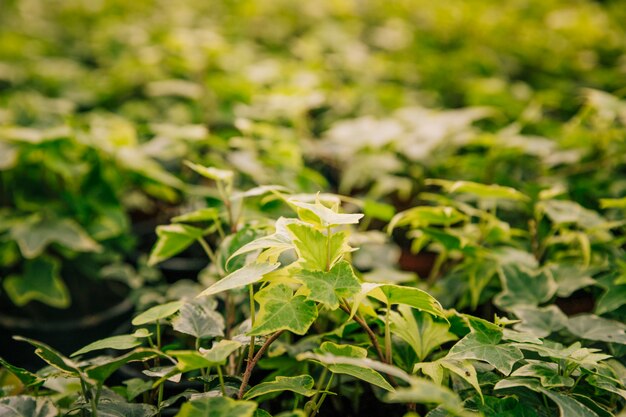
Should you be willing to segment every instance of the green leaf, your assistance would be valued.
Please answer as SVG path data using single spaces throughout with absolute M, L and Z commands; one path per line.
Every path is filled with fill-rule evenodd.
M 200 295 L 201 296 L 213 295 L 225 291 L 246 286 L 257 282 L 263 278 L 263 276 L 279 268 L 281 263 L 268 264 L 270 263 L 251 263 L 223 278 L 203 291 Z
M 203 338 L 217 336 L 223 336 L 225 325 L 224 318 L 215 309 L 215 304 L 210 302 L 210 298 L 197 298 L 184 304 L 180 309 L 180 314 L 172 320 L 173 329 L 182 333 L 191 335 L 197 338 Z
M 158 239 L 150 254 L 148 264 L 151 266 L 170 258 L 183 251 L 192 244 L 204 234 L 203 230 L 198 228 L 182 224 L 171 224 L 156 227 L 156 232 Z
M 275 285 L 271 285 L 259 291 L 255 296 L 255 300 L 259 303 L 260 307 L 254 326 L 248 334 L 251 335 L 266 335 L 279 330 L 288 330 L 296 334 L 301 335 L 306 333 L 317 317 L 318 313 L 317 308 L 314 302 L 301 295 L 294 296 L 292 291 L 286 284 L 279 284 Z
M 396 227 L 408 225 L 415 229 L 431 226 L 450 226 L 454 224 L 467 219 L 465 215 L 452 207 L 443 207 L 419 206 L 399 213 L 394 216 L 387 227 L 390 234 Z
M 516 330 L 530 333 L 537 337 L 546 337 L 564 327 L 567 321 L 567 316 L 555 305 L 551 305 L 541 308 L 532 306 L 524 307 L 516 307 L 511 310 L 522 322 L 513 326 Z
M 584 314 L 569 318 L 566 326 L 569 331 L 576 336 L 585 339 L 597 341 L 609 342 L 622 344 L 626 344 L 626 325 L 618 321 L 607 319 L 591 314 Z
M 128 403 L 122 401 L 118 401 L 106 398 L 101 398 L 97 405 L 98 417 L 153 417 L 158 413 L 158 409 L 152 405 Z
M 13 168 L 17 165 L 18 159 L 19 154 L 17 146 L 13 146 L 12 144 L 0 141 L 0 171 L 8 170 Z
M 85 370 L 86 374 L 91 378 L 97 381 L 103 382 L 117 370 L 128 363 L 139 361 L 144 361 L 158 357 L 168 357 L 156 349 L 138 348 L 124 355 L 113 358 L 106 358 L 97 362 L 96 364 L 86 367 Z
M 36 259 L 25 262 L 24 271 L 22 276 L 13 275 L 6 277 L 3 281 L 4 288 L 11 300 L 18 306 L 23 306 L 32 300 L 36 300 L 51 306 L 58 308 L 68 308 L 71 302 L 69 292 L 62 279 L 59 273 L 60 267 L 60 263 L 55 259 L 43 256 Z
M 47 345 L 41 342 L 23 337 L 19 336 L 13 336 L 13 339 L 29 343 L 36 348 L 35 353 L 38 356 L 50 365 L 66 373 L 77 376 L 79 375 L 83 375 L 77 363 L 66 357 Z
M 50 400 L 43 398 L 38 398 L 22 395 L 20 396 L 16 396 L 0 398 L 0 415 L 3 417 L 55 417 L 59 415 L 59 411 Z
M 463 193 L 470 194 L 476 197 L 487 200 L 503 200 L 526 201 L 529 199 L 526 195 L 513 188 L 502 186 L 495 184 L 489 184 L 491 185 L 467 181 L 453 181 L 434 179 L 424 181 L 428 185 L 432 184 L 440 186 L 448 192 L 451 193 Z
M 180 308 L 184 305 L 184 301 L 175 301 L 164 304 L 155 306 L 138 315 L 132 321 L 133 326 L 139 326 L 160 320 L 167 318 L 178 312 Z
M 578 401 L 571 397 L 543 388 L 538 381 L 527 378 L 508 378 L 497 383 L 494 388 L 496 390 L 518 387 L 525 387 L 539 393 L 543 394 L 552 400 L 558 406 L 560 413 L 560 417 L 599 417 L 596 413 Z
M 226 262 L 226 266 L 230 266 L 230 261 L 243 254 L 262 249 L 270 249 L 277 257 L 281 253 L 294 247 L 291 236 L 286 225 L 298 222 L 298 220 L 281 217 L 275 222 L 275 233 L 257 239 L 241 247 L 234 252 Z
M 224 170 L 212 167 L 207 167 L 187 161 L 184 161 L 185 165 L 187 166 L 197 173 L 207 178 L 211 179 L 215 181 L 220 181 L 226 183 L 231 183 L 233 179 L 234 175 L 233 171 L 228 170 Z
M 494 302 L 497 306 L 506 310 L 510 310 L 519 306 L 535 306 L 545 302 L 552 298 L 555 294 L 558 288 L 551 275 L 547 274 L 543 271 L 535 271 L 513 264 L 506 264 L 501 267 L 499 274 L 503 289 L 503 291 L 495 297 Z
M 515 370 L 511 375 L 511 377 L 529 377 L 538 378 L 540 381 L 542 386 L 547 388 L 560 387 L 572 387 L 574 384 L 574 379 L 570 377 L 561 375 L 559 372 L 558 365 L 552 362 L 532 361 L 528 360 L 529 363 Z
M 576 202 L 564 200 L 545 200 L 537 204 L 537 208 L 541 211 L 554 223 L 558 225 L 571 224 L 575 224 L 583 228 L 588 229 L 600 227 L 607 223 L 599 214 L 594 211 L 585 208 Z
M 0 365 L 17 377 L 24 386 L 29 387 L 37 387 L 42 385 L 46 381 L 38 376 L 25 369 L 15 366 L 7 362 L 2 358 L 0 356 Z
M 71 219 L 46 218 L 40 217 L 34 217 L 29 220 L 24 221 L 17 224 L 11 229 L 11 236 L 17 243 L 24 257 L 30 259 L 40 256 L 48 245 L 52 243 L 57 243 L 69 249 L 81 252 L 96 252 L 101 250 L 100 245 L 96 242 L 83 230 L 81 226 Z
M 395 214 L 395 207 L 391 205 L 383 203 L 374 200 L 366 199 L 364 203 L 363 209 L 365 216 L 377 219 L 388 222 L 392 219 Z
M 289 203 L 299 208 L 298 212 L 302 219 L 306 221 L 313 220 L 313 224 L 318 224 L 324 227 L 330 227 L 339 225 L 358 224 L 359 220 L 363 217 L 363 214 L 349 214 L 339 213 L 325 206 L 318 201 L 314 204 L 306 203 L 293 200 L 289 200 Z M 309 212 L 313 216 L 303 216 L 302 211 Z
M 241 347 L 241 343 L 236 341 L 224 339 L 214 343 L 211 349 L 198 351 L 168 351 L 168 354 L 178 360 L 177 369 L 181 372 L 188 372 L 194 370 L 206 368 L 224 364 L 227 360 L 228 356 Z
M 319 270 L 323 271 L 327 270 L 327 266 L 332 267 L 335 263 L 341 259 L 344 254 L 352 250 L 347 243 L 347 235 L 343 232 L 332 233 L 329 245 L 327 236 L 322 233 L 311 226 L 299 223 L 293 223 L 286 226 L 292 236 L 301 268 L 309 270 Z
M 476 318 L 470 319 L 471 332 L 453 346 L 446 357 L 450 359 L 471 359 L 484 361 L 490 364 L 503 374 L 509 375 L 513 367 L 519 360 L 523 359 L 523 354 L 518 348 L 509 344 L 500 344 L 502 337 L 502 330 L 492 324 Z
M 342 298 L 347 298 L 359 292 L 360 288 L 360 283 L 354 273 L 350 264 L 345 261 L 340 261 L 333 266 L 328 272 L 303 270 L 296 274 L 297 279 L 300 280 L 309 291 L 307 298 L 324 304 L 333 310 L 338 308 Z
M 607 288 L 605 293 L 596 301 L 595 314 L 600 315 L 605 314 L 613 311 L 626 304 L 626 285 L 612 285 Z
M 399 313 L 391 311 L 391 330 L 392 334 L 399 337 L 408 343 L 412 347 L 416 354 L 419 361 L 423 361 L 434 349 L 449 341 L 456 340 L 458 337 L 449 331 L 450 325 L 445 321 L 433 319 L 433 315 L 416 312 L 410 307 L 405 305 L 400 305 L 398 308 Z
M 410 287 L 391 284 L 375 284 L 370 287 L 365 288 L 372 288 L 368 291 L 367 295 L 389 305 L 401 304 L 410 306 L 421 311 L 446 319 L 441 306 L 436 299 L 426 292 L 417 288 Z M 365 283 L 361 286 L 365 287 Z
M 463 402 L 458 395 L 449 389 L 436 384 L 426 379 L 413 377 L 411 380 L 409 387 L 401 387 L 386 395 L 385 402 L 398 403 L 436 404 L 453 415 L 456 416 L 476 416 L 478 415 L 464 409 Z
M 594 285 L 597 283 L 592 277 L 593 271 L 580 265 L 572 264 L 560 264 L 551 265 L 548 269 L 549 272 L 553 277 L 557 285 L 557 289 L 556 293 L 558 297 L 566 298 L 570 296 L 579 289 Z
M 261 383 L 253 387 L 244 395 L 244 399 L 251 399 L 266 394 L 274 392 L 290 391 L 308 397 L 315 395 L 316 391 L 313 387 L 314 385 L 314 379 L 309 375 L 299 375 L 301 376 L 289 377 L 277 376 L 274 381 L 266 382 Z
M 323 354 L 328 354 L 336 356 L 342 356 L 354 358 L 367 358 L 367 350 L 363 348 L 357 346 L 342 344 L 336 344 L 332 342 L 325 342 L 320 345 L 319 352 Z
M 253 417 L 255 411 L 257 407 L 256 403 L 252 401 L 238 401 L 225 397 L 204 397 L 204 398 L 193 400 L 183 404 L 179 412 L 175 417 Z
M 73 357 L 76 356 L 97 350 L 108 349 L 124 350 L 133 348 L 142 344 L 142 339 L 150 336 L 151 334 L 145 329 L 139 329 L 134 334 L 128 335 L 122 335 L 114 336 L 99 340 L 87 345 L 69 356 Z
M 128 380 L 124 381 L 124 385 L 126 385 L 126 397 L 128 401 L 131 401 L 138 396 L 152 389 L 153 384 L 153 380 L 145 380 L 141 378 L 133 378 Z
M 219 214 L 219 210 L 214 207 L 206 207 L 187 213 L 177 216 L 172 218 L 171 221 L 177 223 L 207 222 L 211 221 L 217 221 Z

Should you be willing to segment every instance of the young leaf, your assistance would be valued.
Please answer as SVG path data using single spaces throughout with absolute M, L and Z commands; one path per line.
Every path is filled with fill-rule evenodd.
M 253 417 L 255 411 L 257 407 L 257 403 L 250 401 L 238 401 L 225 397 L 204 397 L 199 399 L 190 401 L 182 405 L 180 410 L 175 417 Z
M 327 267 L 331 267 L 346 253 L 352 251 L 347 242 L 347 235 L 343 232 L 332 233 L 329 244 L 327 236 L 322 233 L 311 226 L 304 224 L 294 223 L 286 226 L 292 236 L 294 244 L 298 255 L 300 266 L 304 269 L 326 271 Z
M 216 181 L 220 181 L 226 183 L 232 182 L 234 175 L 233 171 L 228 170 L 224 170 L 213 167 L 207 167 L 187 161 L 184 161 L 185 165 L 187 166 L 197 173 L 209 179 Z
M 142 344 L 142 339 L 150 336 L 151 334 L 145 329 L 138 329 L 134 334 L 128 335 L 122 335 L 114 336 L 99 340 L 90 344 L 71 354 L 70 357 L 74 357 L 83 354 L 97 350 L 108 349 L 124 350 L 133 348 Z
M 18 306 L 23 306 L 33 300 L 37 300 L 54 307 L 61 308 L 67 308 L 70 304 L 70 297 L 69 292 L 59 273 L 60 267 L 60 263 L 55 259 L 43 256 L 32 260 L 26 261 L 23 276 L 12 275 L 5 278 L 3 282 L 4 289 L 13 302 Z
M 219 210 L 214 207 L 206 207 L 194 211 L 177 216 L 172 218 L 171 221 L 177 223 L 207 222 L 212 221 L 216 221 L 219 215 Z
M 419 361 L 423 361 L 432 351 L 444 343 L 457 339 L 457 336 L 449 331 L 450 325 L 445 321 L 433 319 L 433 315 L 416 312 L 410 307 L 405 305 L 400 305 L 398 308 L 399 314 L 395 312 L 391 311 L 391 330 L 392 334 L 401 338 L 409 344 L 415 352 Z
M 369 287 L 367 295 L 389 305 L 401 304 L 410 306 L 421 311 L 431 314 L 436 317 L 440 317 L 446 319 L 441 306 L 436 299 L 426 292 L 417 288 L 388 284 L 376 284 Z
M 224 318 L 214 308 L 210 303 L 206 303 L 211 299 L 206 298 L 197 298 L 184 304 L 180 309 L 180 314 L 172 320 L 173 329 L 179 332 L 191 335 L 197 338 L 202 338 L 216 336 L 223 336 L 225 325 Z
M 52 402 L 45 398 L 37 398 L 24 395 L 16 396 L 0 398 L 0 415 L 4 417 L 55 417 L 59 415 L 59 412 Z
M 251 399 L 265 394 L 274 392 L 291 391 L 309 398 L 317 392 L 313 389 L 314 383 L 313 378 L 309 375 L 299 375 L 301 376 L 287 377 L 277 376 L 274 381 L 266 382 L 261 383 L 253 387 L 244 395 L 244 399 Z
M 360 289 L 360 283 L 353 271 L 349 263 L 345 261 L 340 261 L 331 268 L 329 272 L 303 270 L 297 273 L 297 279 L 303 282 L 304 286 L 310 291 L 306 298 L 325 304 L 333 310 L 338 308 L 342 298 L 347 298 L 357 293 Z
M 155 306 L 151 308 L 140 314 L 131 321 L 134 326 L 139 326 L 160 320 L 167 318 L 178 312 L 180 308 L 184 305 L 184 301 L 175 301 L 164 304 Z
M 171 224 L 157 227 L 156 232 L 158 239 L 150 254 L 148 264 L 151 266 L 170 258 L 181 252 L 195 242 L 198 238 L 202 237 L 204 233 L 202 229 L 182 224 Z
M 349 214 L 339 213 L 325 206 L 318 201 L 314 204 L 307 203 L 296 201 L 292 199 L 289 202 L 300 209 L 310 212 L 313 216 L 301 216 L 306 222 L 309 218 L 315 220 L 313 224 L 318 224 L 324 227 L 330 227 L 339 225 L 358 224 L 359 220 L 365 215 L 361 214 Z M 301 212 L 299 209 L 299 215 Z
M 229 355 L 241 347 L 241 343 L 231 340 L 224 340 L 214 343 L 211 349 L 198 351 L 168 351 L 168 354 L 178 360 L 177 366 L 178 372 L 188 372 L 193 370 L 206 368 L 219 365 L 223 365 L 226 361 Z
M 409 225 L 414 229 L 432 226 L 450 226 L 461 221 L 466 220 L 466 216 L 453 207 L 441 207 L 419 206 L 399 213 L 393 217 L 388 226 L 388 232 L 390 233 L 397 227 Z
M 213 295 L 224 291 L 246 286 L 247 285 L 253 284 L 262 279 L 264 275 L 269 273 L 279 268 L 281 263 L 268 264 L 270 263 L 251 263 L 223 278 L 203 291 L 199 296 Z
M 275 222 L 275 233 L 262 237 L 250 242 L 236 250 L 229 258 L 226 262 L 226 266 L 230 267 L 231 260 L 243 254 L 262 249 L 270 250 L 273 251 L 276 257 L 281 253 L 294 247 L 292 240 L 286 225 L 298 222 L 298 220 L 281 217 Z
M 255 300 L 259 303 L 260 308 L 255 325 L 248 334 L 251 335 L 266 335 L 279 330 L 288 330 L 296 334 L 301 335 L 306 333 L 317 317 L 318 313 L 317 308 L 314 302 L 301 295 L 294 296 L 292 291 L 286 284 L 278 284 L 269 286 L 261 290 L 255 295 Z
M 557 364 L 552 362 L 532 361 L 529 360 L 529 363 L 515 370 L 511 375 L 511 377 L 531 377 L 539 379 L 542 386 L 547 388 L 562 387 L 572 387 L 574 384 L 574 379 L 570 377 L 561 375 L 559 372 Z

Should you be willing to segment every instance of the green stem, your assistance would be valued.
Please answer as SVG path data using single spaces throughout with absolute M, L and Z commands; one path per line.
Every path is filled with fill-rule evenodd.
M 255 323 L 255 313 L 256 311 L 254 299 L 254 289 L 252 283 L 249 286 L 249 294 L 250 310 L 251 326 L 253 327 Z M 248 364 L 252 361 L 254 357 L 255 343 L 255 336 L 250 336 L 250 343 L 248 353 Z
M 321 394 L 322 387 L 328 373 L 328 368 L 324 367 L 322 374 L 321 374 L 316 387 L 316 393 L 313 398 L 311 402 L 316 403 L 318 399 Z
M 217 371 L 220 384 L 221 391 L 223 396 L 226 397 L 226 391 L 225 386 L 222 369 L 221 370 L 221 366 L 218 365 L 216 368 L 217 368 Z
M 211 262 L 215 265 L 217 265 L 217 260 L 216 256 L 214 252 L 204 238 L 205 237 L 200 237 L 196 240 L 200 243 L 208 257 L 210 258 Z
M 158 393 L 157 402 L 158 412 L 157 417 L 161 417 L 161 404 L 163 400 L 164 389 L 164 385 L 163 383 L 159 385 L 158 389 Z
M 312 416 L 318 413 L 327 395 L 333 381 L 334 375 L 332 372 L 331 374 L 325 389 L 320 399 L 316 404 L 314 408 L 311 413 L 311 417 Z
M 392 364 L 392 344 L 390 328 L 390 304 L 387 304 L 385 319 L 385 354 L 387 363 Z
M 327 225 L 327 252 L 326 267 L 326 271 L 330 271 L 331 265 L 331 227 Z
M 447 259 L 447 255 L 446 251 L 441 251 L 438 255 L 427 279 L 428 285 L 433 285 L 439 276 L 443 265 Z

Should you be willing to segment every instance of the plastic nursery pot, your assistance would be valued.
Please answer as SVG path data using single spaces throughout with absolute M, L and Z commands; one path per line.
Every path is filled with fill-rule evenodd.
M 118 282 L 87 280 L 81 292 L 71 291 L 72 305 L 66 309 L 56 309 L 37 302 L 31 302 L 21 308 L 16 307 L 3 297 L 0 303 L 0 355 L 10 363 L 33 371 L 42 367 L 43 363 L 34 353 L 30 347 L 13 339 L 14 334 L 41 341 L 67 355 L 94 341 L 111 335 L 120 324 L 130 319 L 135 305 L 129 295 L 128 287 Z

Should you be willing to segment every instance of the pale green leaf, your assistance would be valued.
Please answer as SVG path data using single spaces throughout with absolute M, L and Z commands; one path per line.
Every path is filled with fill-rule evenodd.
M 354 273 L 350 264 L 345 261 L 340 261 L 333 266 L 328 272 L 303 270 L 296 274 L 297 279 L 302 282 L 309 291 L 308 298 L 326 305 L 333 310 L 338 308 L 342 298 L 347 298 L 357 293 L 360 289 L 360 283 Z
M 317 317 L 318 313 L 317 308 L 314 302 L 301 295 L 294 296 L 292 291 L 286 284 L 279 284 L 269 286 L 259 291 L 255 296 L 255 300 L 259 303 L 260 307 L 255 324 L 248 335 L 266 335 L 279 330 L 288 330 L 296 334 L 301 335 L 306 333 Z
M 409 225 L 414 229 L 432 226 L 450 226 L 454 224 L 467 219 L 465 215 L 453 207 L 448 206 L 444 207 L 419 206 L 399 213 L 393 217 L 388 226 L 389 234 L 397 227 Z
M 371 286 L 367 295 L 380 301 L 386 304 L 393 305 L 398 304 L 407 305 L 419 310 L 433 315 L 437 317 L 445 318 L 442 307 L 436 299 L 426 292 L 417 288 L 390 284 L 378 284 L 375 286 Z
M 512 308 L 512 312 L 522 321 L 513 327 L 517 330 L 530 333 L 537 337 L 546 337 L 564 327 L 567 321 L 567 316 L 555 305 L 550 305 L 542 308 L 533 306 L 519 307 Z
M 136 348 L 136 349 L 124 355 L 113 358 L 103 358 L 94 364 L 85 368 L 85 371 L 88 376 L 100 382 L 104 382 L 108 378 L 116 371 L 123 366 L 131 362 L 143 362 L 158 357 L 166 358 L 167 356 L 158 350 L 146 348 Z
M 446 321 L 434 318 L 429 314 L 425 314 L 420 312 L 416 312 L 410 307 L 406 305 L 400 305 L 398 308 L 399 313 L 391 311 L 391 330 L 392 334 L 399 337 L 409 344 L 415 352 L 419 361 L 423 360 L 436 348 L 449 341 L 456 340 L 458 337 L 449 331 L 450 325 Z
M 324 271 L 331 267 L 342 258 L 343 255 L 351 250 L 347 243 L 348 239 L 346 233 L 342 232 L 332 233 L 329 245 L 327 236 L 322 233 L 311 226 L 304 224 L 295 223 L 287 225 L 287 228 L 291 234 L 298 256 L 300 265 L 303 269 Z
M 325 206 L 318 201 L 313 204 L 297 201 L 290 198 L 289 203 L 299 208 L 299 214 L 301 214 L 301 210 L 307 211 L 311 213 L 314 220 L 316 220 L 313 224 L 318 224 L 323 227 L 329 227 L 339 225 L 358 224 L 359 220 L 363 217 L 363 214 L 351 214 L 339 213 Z M 311 218 L 307 218 L 301 215 L 306 222 Z
M 214 343 L 211 349 L 198 351 L 187 350 L 183 351 L 168 351 L 169 355 L 177 359 L 177 368 L 179 372 L 188 372 L 193 370 L 206 368 L 224 364 L 230 354 L 231 354 L 242 346 L 238 341 L 224 339 Z
M 264 382 L 253 387 L 244 395 L 244 399 L 251 399 L 266 394 L 275 392 L 290 391 L 308 397 L 312 396 L 317 392 L 314 388 L 313 390 L 314 382 L 313 378 L 309 375 L 299 375 L 301 376 L 289 377 L 277 376 L 274 381 Z
M 173 315 L 184 305 L 184 301 L 174 301 L 164 304 L 155 306 L 151 308 L 140 314 L 131 321 L 134 326 L 138 326 L 153 322 L 164 319 Z
M 268 263 L 252 263 L 232 273 L 218 281 L 202 292 L 199 296 L 204 296 L 216 294 L 225 291 L 246 286 L 257 282 L 262 279 L 264 275 L 273 271 L 280 267 L 280 263 L 276 263 L 272 264 Z
M 262 237 L 246 244 L 238 249 L 230 256 L 226 262 L 227 266 L 230 264 L 231 260 L 243 254 L 263 249 L 273 249 L 277 255 L 294 247 L 290 233 L 287 229 L 287 225 L 298 222 L 298 220 L 281 217 L 275 222 L 275 233 Z
M 184 161 L 185 165 L 190 168 L 197 173 L 205 177 L 213 180 L 227 183 L 232 182 L 234 175 L 233 171 L 228 170 L 224 170 L 213 167 L 207 167 L 187 161 Z
M 559 371 L 557 363 L 537 361 L 527 361 L 530 362 L 515 370 L 511 375 L 511 377 L 530 377 L 539 379 L 542 386 L 547 388 L 560 387 L 572 387 L 574 384 L 574 379 L 570 377 L 561 375 Z
M 128 403 L 121 401 L 117 401 L 106 398 L 101 398 L 97 405 L 98 417 L 152 417 L 157 415 L 158 411 L 156 407 L 151 405 L 145 404 Z

